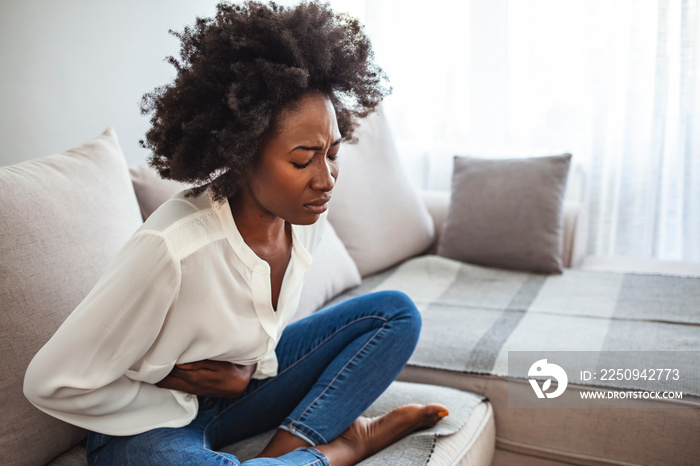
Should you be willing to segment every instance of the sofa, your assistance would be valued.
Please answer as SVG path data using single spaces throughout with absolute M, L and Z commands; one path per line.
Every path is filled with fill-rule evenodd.
M 535 184 L 542 186 L 555 177 L 553 192 L 542 188 L 529 202 L 548 215 L 521 214 L 524 199 L 501 200 L 510 223 L 496 233 L 481 225 L 479 232 L 455 219 L 455 206 L 465 199 L 477 199 L 492 184 L 499 193 L 508 189 L 493 182 L 458 199 L 454 193 L 416 192 L 404 174 L 386 119 L 381 112 L 364 121 L 358 131 L 359 144 L 343 146 L 340 176 L 329 209 L 329 225 L 306 279 L 297 319 L 338 301 L 379 289 L 400 289 L 412 297 L 423 315 L 423 329 L 417 351 L 397 380 L 365 414 L 374 416 L 405 402 L 445 402 L 451 414 L 433 429 L 415 434 L 362 463 L 369 465 L 549 465 L 696 464 L 700 453 L 700 403 L 691 395 L 678 404 L 650 403 L 632 407 L 515 408 L 508 395 L 531 390 L 524 380 L 507 376 L 507 355 L 510 350 L 532 350 L 528 337 L 516 331 L 531 317 L 559 315 L 558 305 L 574 299 L 600 301 L 596 292 L 622 286 L 640 277 L 651 280 L 633 289 L 688 291 L 689 303 L 700 303 L 697 265 L 651 262 L 631 264 L 614 258 L 586 257 L 586 212 L 584 206 L 563 201 L 566 178 L 562 156 L 548 161 L 547 176 Z M 0 210 L 0 294 L 2 309 L 3 422 L 0 449 L 3 464 L 84 464 L 84 431 L 49 417 L 31 405 L 22 394 L 22 378 L 28 362 L 87 293 L 127 238 L 162 202 L 187 186 L 161 179 L 146 165 L 127 167 L 114 130 L 110 129 L 78 147 L 12 166 L 0 167 L 0 186 L 4 202 Z M 665 332 L 678 332 L 679 346 L 692 357 L 699 354 L 698 312 L 689 304 L 665 320 Z M 562 327 L 543 324 L 534 339 L 552 344 L 552 350 L 605 350 L 606 338 L 594 344 L 572 337 L 556 338 Z M 584 324 L 590 315 L 563 315 L 566 329 L 606 332 L 618 321 L 648 323 L 638 316 L 624 315 L 588 329 Z M 254 455 L 268 433 L 226 448 L 243 459 Z M 466 222 L 485 224 L 497 207 L 474 213 Z M 531 238 L 532 223 L 550 223 L 547 233 Z M 496 169 L 521 173 L 541 168 L 516 165 Z M 657 271 L 676 276 L 672 285 L 665 283 Z M 575 393 L 590 387 L 571 384 L 568 392 Z M 471 251 L 459 251 L 463 243 L 480 245 Z M 449 251 L 448 236 L 455 238 L 457 251 Z M 532 256 L 537 248 L 548 249 L 543 256 Z M 495 243 L 495 256 L 483 255 Z M 466 253 L 476 260 L 454 258 Z M 527 342 L 519 347 L 513 335 Z M 547 272 L 533 266 L 540 261 Z M 466 209 L 479 209 L 483 201 Z M 491 345 L 497 352 L 483 353 Z M 648 349 L 669 349 L 652 345 Z

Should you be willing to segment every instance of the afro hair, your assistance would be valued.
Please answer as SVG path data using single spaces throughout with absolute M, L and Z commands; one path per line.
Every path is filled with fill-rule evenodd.
M 292 106 L 306 93 L 314 91 L 327 95 L 334 105 L 339 128 L 344 140 L 354 142 L 353 133 L 360 119 L 372 113 L 383 98 L 391 92 L 384 72 L 375 64 L 370 42 L 358 20 L 346 14 L 335 14 L 326 3 L 302 3 L 295 7 L 284 7 L 274 3 L 264 4 L 251 1 L 241 5 L 219 3 L 214 18 L 197 18 L 195 25 L 186 27 L 183 32 L 169 32 L 181 40 L 180 59 L 168 56 L 167 61 L 176 68 L 176 76 L 173 82 L 144 95 L 141 105 L 141 114 L 151 114 L 151 127 L 141 145 L 152 152 L 148 162 L 165 178 L 198 185 L 191 193 L 198 194 L 209 185 L 216 200 L 234 196 L 267 136 L 275 131 L 275 118 L 282 109 Z

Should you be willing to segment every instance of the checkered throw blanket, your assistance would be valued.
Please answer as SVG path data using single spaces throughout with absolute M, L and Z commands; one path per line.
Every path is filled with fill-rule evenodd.
M 503 376 L 508 375 L 508 351 L 644 351 L 647 366 L 672 364 L 682 371 L 683 379 L 677 387 L 689 394 L 700 395 L 700 279 L 667 276 L 597 272 L 568 269 L 561 275 L 545 275 L 476 266 L 436 256 L 416 257 L 387 271 L 365 278 L 360 286 L 336 298 L 333 302 L 379 290 L 400 290 L 411 296 L 424 318 L 421 339 L 409 364 L 452 371 Z M 617 367 L 623 367 L 630 361 L 617 361 Z M 615 367 L 616 361 L 607 361 L 606 366 Z

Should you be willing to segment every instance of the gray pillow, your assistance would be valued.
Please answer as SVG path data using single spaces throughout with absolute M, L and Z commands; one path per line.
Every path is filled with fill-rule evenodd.
M 451 202 L 438 246 L 438 254 L 445 257 L 480 265 L 545 273 L 562 273 L 562 241 L 563 221 L 562 208 L 570 163 L 571 153 L 555 156 L 513 159 L 485 159 L 455 156 L 452 184 Z

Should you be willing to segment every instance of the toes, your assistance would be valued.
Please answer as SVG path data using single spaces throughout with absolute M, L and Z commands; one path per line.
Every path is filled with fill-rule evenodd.
M 423 407 L 424 425 L 427 427 L 431 427 L 439 422 L 440 420 L 449 415 L 449 411 L 444 405 L 440 404 L 431 404 Z

